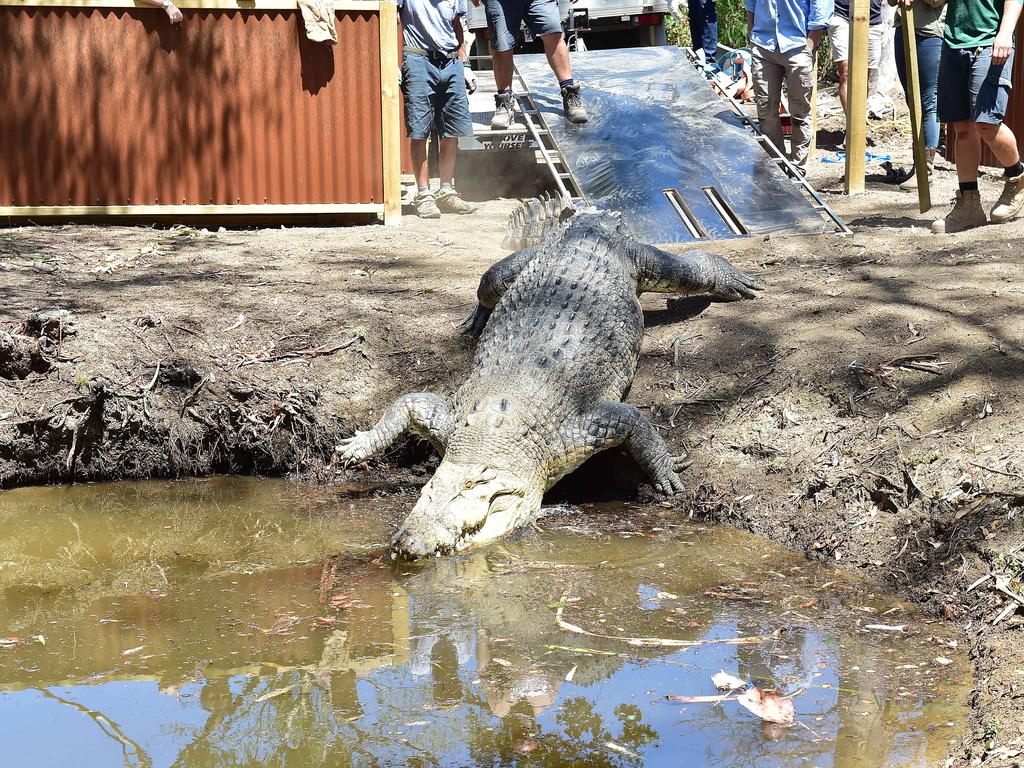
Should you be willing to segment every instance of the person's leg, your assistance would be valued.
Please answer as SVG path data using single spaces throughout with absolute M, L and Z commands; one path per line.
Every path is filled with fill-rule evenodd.
M 774 54 L 754 44 L 752 48 L 752 64 L 755 99 L 761 131 L 783 154 L 787 154 L 782 131 L 779 110 L 784 69 L 771 59 Z
M 955 155 L 958 180 L 961 184 L 968 183 L 977 184 L 981 155 L 981 145 L 980 134 L 975 123 L 968 120 L 955 122 L 953 125 L 956 137 L 956 144 Z
M 811 106 L 811 95 L 813 88 L 812 61 L 811 54 L 804 49 L 786 57 L 785 65 L 789 112 L 792 126 L 791 147 L 790 157 L 794 165 L 805 173 L 812 134 Z
M 495 83 L 498 91 L 511 90 L 514 71 L 514 58 L 512 50 L 500 51 L 496 50 L 492 52 L 492 64 L 494 72 Z
M 561 31 L 545 35 L 541 38 L 547 59 L 552 70 L 560 84 L 573 78 L 568 49 Z
M 444 213 L 468 214 L 477 210 L 477 206 L 463 200 L 454 187 L 455 171 L 459 137 L 472 136 L 473 130 L 464 78 L 462 62 L 453 59 L 441 70 L 438 91 L 439 108 L 438 113 L 439 159 L 440 188 L 436 196 L 437 207 Z
M 832 59 L 835 64 L 839 83 L 839 96 L 841 105 L 845 113 L 847 109 L 848 48 L 849 44 L 849 26 L 848 21 L 838 16 L 833 16 L 828 27 L 828 33 L 832 55 Z
M 708 63 L 703 47 L 703 41 L 705 32 L 704 23 L 704 0 L 688 0 L 688 19 L 690 28 L 691 44 L 695 52 L 704 56 L 704 60 Z
M 718 35 L 717 5 L 716 0 L 703 0 L 703 30 L 700 39 L 705 55 L 705 60 L 710 64 L 715 64 L 717 57 Z M 696 44 L 696 38 L 693 43 Z
M 898 78 L 905 95 L 909 101 L 907 80 L 906 75 L 905 52 L 904 48 L 905 34 L 905 25 L 901 24 L 893 29 L 893 46 L 895 62 Z
M 419 191 L 423 191 L 429 188 L 429 176 L 427 143 L 427 139 L 412 139 L 410 142 L 410 151 L 414 173 Z
M 935 36 L 916 35 L 924 136 L 926 148 L 933 150 L 938 147 L 940 130 L 937 112 L 937 93 L 939 64 L 942 47 L 942 39 Z
M 427 144 L 435 118 L 436 96 L 435 92 L 436 82 L 434 65 L 424 56 L 406 52 L 403 56 L 401 85 L 404 101 L 406 129 L 410 139 L 410 152 L 417 185 L 417 194 L 414 201 L 418 217 L 435 218 L 440 216 L 429 187 L 429 174 Z
M 959 185 L 952 211 L 943 218 L 933 222 L 932 229 L 938 233 L 954 233 L 985 224 L 987 220 L 981 201 L 977 180 L 981 150 L 980 137 L 973 118 L 976 92 L 972 92 L 971 84 L 974 67 L 973 52 L 955 49 L 943 44 L 939 66 L 937 105 L 939 119 L 951 127 L 955 133 L 956 162 Z
M 515 100 L 512 92 L 513 70 L 513 50 L 516 44 L 525 8 L 525 0 L 483 0 L 489 35 L 489 44 L 492 50 L 492 64 L 497 92 L 495 94 L 495 111 L 490 124 L 491 130 L 507 130 L 514 120 L 515 110 Z
M 1004 170 L 1005 185 L 1002 192 L 991 212 L 992 223 L 1001 223 L 1017 217 L 1024 208 L 1024 170 L 1014 134 L 1010 128 L 1002 122 L 1009 106 L 1010 88 L 1010 74 L 1013 70 L 1014 52 L 1003 64 L 994 64 L 991 59 L 991 49 L 985 49 L 976 59 L 972 92 L 977 91 L 977 97 L 974 104 L 975 120 L 980 137 L 988 146 Z
M 839 86 L 839 99 L 844 113 L 848 112 L 848 61 L 844 60 L 836 62 L 836 68 Z

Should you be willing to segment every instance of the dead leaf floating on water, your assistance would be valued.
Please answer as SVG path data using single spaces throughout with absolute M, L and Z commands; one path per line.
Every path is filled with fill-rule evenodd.
M 785 725 L 793 724 L 795 717 L 795 708 L 791 700 L 775 692 L 766 692 L 755 686 L 737 697 L 736 701 L 751 712 L 767 722 Z
M 254 701 L 254 703 L 260 703 L 283 695 L 291 691 L 297 687 L 293 684 L 269 692 L 258 697 Z

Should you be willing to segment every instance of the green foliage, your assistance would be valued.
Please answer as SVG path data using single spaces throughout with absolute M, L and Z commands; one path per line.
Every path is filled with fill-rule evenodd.
M 718 30 L 720 44 L 733 48 L 740 48 L 748 46 L 747 29 L 747 14 L 744 0 L 717 0 Z M 668 44 L 689 48 L 693 42 L 687 17 L 680 20 L 668 14 L 665 19 L 666 37 Z M 834 73 L 834 66 L 831 59 L 831 52 L 827 35 L 824 35 L 817 51 L 819 78 L 830 78 Z

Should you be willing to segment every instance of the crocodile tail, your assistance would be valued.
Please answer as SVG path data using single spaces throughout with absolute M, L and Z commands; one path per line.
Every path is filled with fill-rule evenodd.
M 538 243 L 550 233 L 558 229 L 562 223 L 575 213 L 575 209 L 567 198 L 555 197 L 546 194 L 541 197 L 522 201 L 522 205 L 510 214 L 508 226 L 502 246 L 512 251 L 516 251 Z

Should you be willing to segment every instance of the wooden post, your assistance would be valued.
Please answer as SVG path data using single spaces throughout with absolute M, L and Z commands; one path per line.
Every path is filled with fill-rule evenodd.
M 870 15 L 870 0 L 851 0 L 850 7 L 848 73 L 848 110 L 847 117 L 845 190 L 847 194 L 863 194 L 865 187 L 865 165 L 868 85 L 868 42 Z
M 818 51 L 817 48 L 812 53 L 812 89 L 810 102 L 811 114 L 811 132 L 812 134 L 808 154 L 808 162 L 813 161 L 816 153 L 817 129 L 817 105 L 818 83 Z
M 399 91 L 399 64 L 397 8 L 393 0 L 380 0 L 379 5 L 379 41 L 381 86 L 381 114 L 384 210 L 384 226 L 396 226 L 401 224 L 401 133 Z
M 926 149 L 924 140 L 921 92 L 916 46 L 915 17 L 913 5 L 904 5 L 903 10 L 904 58 L 906 65 L 907 92 L 906 97 L 909 109 L 915 170 L 918 184 L 919 209 L 922 214 L 931 209 L 929 178 Z

